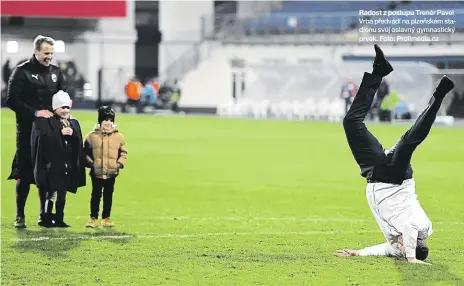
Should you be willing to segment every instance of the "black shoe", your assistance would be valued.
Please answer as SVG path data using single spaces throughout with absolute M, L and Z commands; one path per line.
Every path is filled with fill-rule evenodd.
M 444 97 L 447 93 L 453 89 L 455 85 L 451 79 L 445 75 L 444 75 L 436 88 L 434 95 L 434 96 L 439 97 Z
M 63 221 L 55 221 L 54 227 L 65 228 L 70 227 L 70 225 L 69 225 Z
M 39 217 L 38 221 L 38 225 L 42 227 L 49 228 L 53 227 L 54 225 L 51 214 L 41 214 Z
M 40 219 L 39 218 L 38 225 L 42 227 L 49 228 L 54 227 L 54 223 L 50 220 L 46 220 Z
M 27 227 L 25 222 L 25 218 L 23 217 L 16 217 L 15 221 L 14 222 L 14 227 L 19 229 L 24 228 L 26 228 Z
M 386 59 L 383 52 L 377 44 L 374 45 L 374 46 L 376 54 L 375 58 L 373 62 L 373 74 L 381 77 L 385 77 L 386 76 L 393 71 L 393 69 L 391 65 Z

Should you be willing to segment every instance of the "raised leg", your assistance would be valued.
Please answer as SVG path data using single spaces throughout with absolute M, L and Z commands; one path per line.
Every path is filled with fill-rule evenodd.
M 382 78 L 368 73 L 365 73 L 357 94 L 343 121 L 343 124 L 347 140 L 353 155 L 358 164 L 361 168 L 375 165 L 385 159 L 384 150 L 381 144 L 367 128 L 364 122 L 366 116 L 372 104 L 373 98 L 376 91 L 381 82 Z
M 393 154 L 393 163 L 398 171 L 406 170 L 410 164 L 412 155 L 415 150 L 427 137 L 436 118 L 442 102 L 446 94 L 454 88 L 454 83 L 445 75 L 440 82 L 432 96 L 426 109 L 422 112 L 413 125 L 400 139 L 396 144 L 389 152 Z
M 389 74 L 393 69 L 388 61 L 386 60 L 382 50 L 376 45 L 374 45 L 376 56 L 374 60 L 372 74 L 365 72 L 362 81 L 356 96 L 343 120 L 343 124 L 347 140 L 353 155 L 359 166 L 363 169 L 371 167 L 375 165 L 383 163 L 386 158 L 384 153 L 384 149 L 378 140 L 368 130 L 364 122 L 366 116 L 372 105 L 375 94 L 382 80 L 382 78 Z

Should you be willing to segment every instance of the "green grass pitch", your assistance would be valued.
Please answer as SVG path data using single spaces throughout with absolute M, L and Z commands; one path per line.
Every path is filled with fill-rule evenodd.
M 365 196 L 365 182 L 359 175 L 359 170 L 350 153 L 341 124 L 313 122 L 262 121 L 191 117 L 164 117 L 117 115 L 116 120 L 127 141 L 129 153 L 126 167 L 116 182 L 112 217 L 117 226 L 113 229 L 85 229 L 89 211 L 91 181 L 75 195 L 69 193 L 64 217 L 72 227 L 68 229 L 40 229 L 37 225 L 39 202 L 36 188 L 32 186 L 26 208 L 27 230 L 17 231 L 12 225 L 15 214 L 14 182 L 7 180 L 15 148 L 15 132 L 14 113 L 2 109 L 1 124 L 1 255 L 2 285 L 174 285 L 251 285 L 255 284 L 278 285 L 464 285 L 464 133 L 462 129 L 434 127 L 426 141 L 417 150 L 412 161 L 420 201 L 434 224 L 434 233 L 429 241 L 431 266 L 412 265 L 389 258 L 338 258 L 331 254 L 339 248 L 358 248 L 384 242 L 383 237 L 369 210 Z M 372 131 L 386 147 L 391 147 L 409 126 L 369 125 Z M 74 112 L 82 125 L 84 136 L 96 123 L 96 113 Z

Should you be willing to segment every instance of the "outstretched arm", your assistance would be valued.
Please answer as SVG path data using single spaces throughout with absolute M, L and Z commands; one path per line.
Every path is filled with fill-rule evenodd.
M 382 243 L 384 244 L 380 244 L 368 247 L 358 250 L 353 250 L 347 249 L 339 250 L 334 254 L 337 256 L 387 256 L 391 257 L 396 256 L 396 253 L 392 246 L 388 243 Z
M 359 251 L 359 256 L 384 256 L 393 257 L 397 255 L 397 253 L 389 243 L 382 243 L 384 244 L 380 244 L 364 248 L 360 250 Z
M 402 254 L 400 250 L 396 250 L 388 243 L 381 244 L 368 247 L 358 250 L 345 249 L 341 250 L 338 250 L 333 254 L 340 257 L 355 256 L 379 256 L 394 257 L 398 257 L 400 253 Z M 429 263 L 413 258 L 409 258 L 406 260 L 410 263 L 426 264 L 429 265 Z

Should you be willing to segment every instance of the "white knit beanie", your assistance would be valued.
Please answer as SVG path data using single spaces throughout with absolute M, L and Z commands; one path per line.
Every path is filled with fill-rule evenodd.
M 61 107 L 67 106 L 70 107 L 72 106 L 72 101 L 68 93 L 63 91 L 62 89 L 55 94 L 54 95 L 52 101 L 52 106 L 53 110 L 55 110 Z

